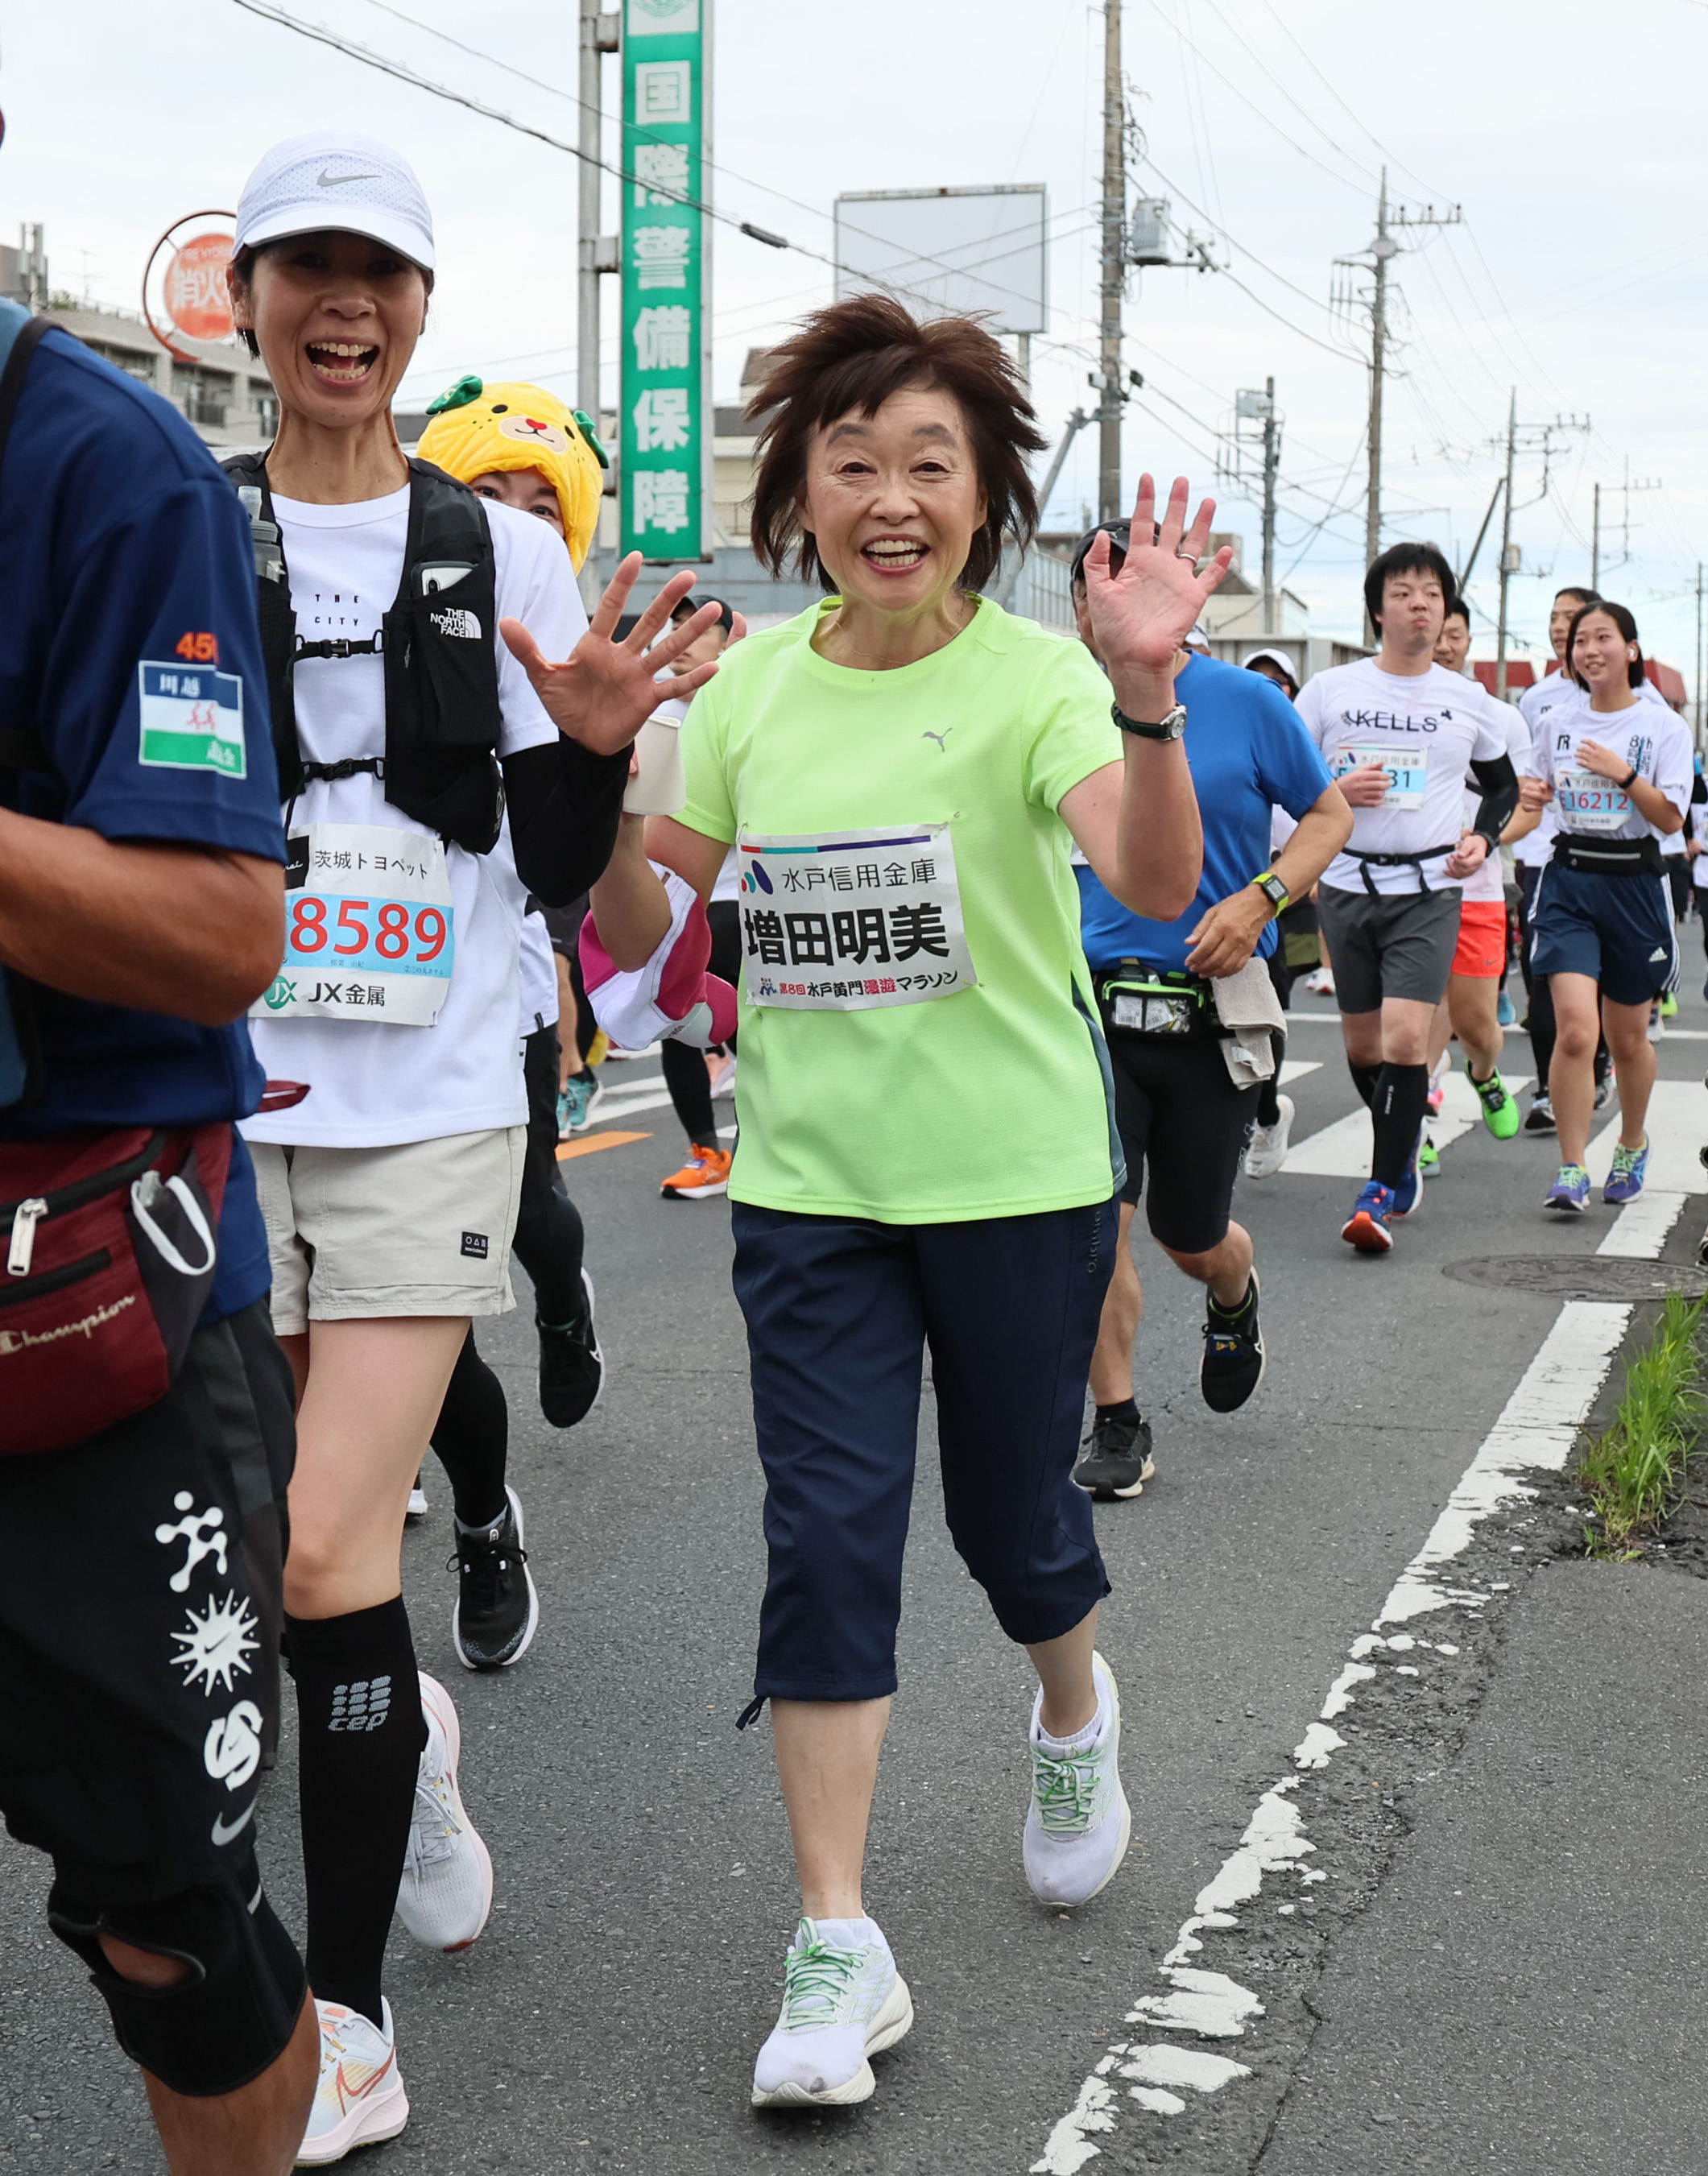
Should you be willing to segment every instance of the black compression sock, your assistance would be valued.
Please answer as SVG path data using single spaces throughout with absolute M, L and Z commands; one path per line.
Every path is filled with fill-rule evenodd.
M 1382 1069 L 1380 1066 L 1373 1067 L 1363 1066 L 1349 1060 L 1349 1070 L 1355 1087 L 1367 1107 L 1373 1107 L 1376 1084 Z
M 307 1959 L 310 1983 L 320 1999 L 345 2005 L 381 2025 L 381 1967 L 405 1858 L 420 1755 L 426 1739 L 412 1640 L 401 1597 L 325 1620 L 286 1617 L 299 1713 L 299 1789 L 307 1923 Z
M 1379 1070 L 1372 1105 L 1374 1140 L 1371 1176 L 1390 1189 L 1397 1188 L 1408 1167 L 1424 1119 L 1428 1102 L 1429 1073 L 1427 1064 L 1402 1065 L 1387 1064 Z
M 1256 1117 L 1258 1125 L 1266 1128 L 1278 1124 L 1280 1118 L 1278 1098 L 1287 1038 L 1282 1031 L 1270 1030 L 1270 1040 L 1274 1069 L 1271 1076 L 1259 1084 L 1259 1099 Z
M 1140 1417 L 1134 1397 L 1129 1396 L 1124 1400 L 1110 1405 L 1097 1405 L 1095 1409 L 1096 1419 L 1100 1421 L 1137 1422 Z
M 465 1338 L 432 1433 L 432 1444 L 451 1482 L 456 1517 L 469 1529 L 489 1526 L 502 1515 L 507 1501 L 505 1489 L 508 1444 L 508 1408 L 502 1384 L 476 1348 L 471 1333 Z

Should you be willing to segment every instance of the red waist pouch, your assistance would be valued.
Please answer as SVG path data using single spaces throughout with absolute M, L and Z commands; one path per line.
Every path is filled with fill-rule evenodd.
M 171 1386 L 213 1287 L 219 1221 L 230 1165 L 232 1129 L 222 1122 L 191 1129 L 130 1129 L 0 1144 L 0 1455 L 46 1452 L 78 1443 L 158 1401 Z

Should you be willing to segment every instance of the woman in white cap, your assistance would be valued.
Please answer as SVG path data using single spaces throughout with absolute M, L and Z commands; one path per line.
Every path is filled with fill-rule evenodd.
M 513 1306 L 507 1267 L 524 1152 L 525 1103 L 515 1037 L 520 889 L 492 848 L 507 836 L 524 886 L 554 904 L 587 889 L 612 850 L 634 734 L 652 706 L 655 672 L 703 628 L 693 619 L 646 654 L 692 577 L 676 577 L 620 646 L 611 636 L 639 564 L 625 565 L 589 630 L 556 534 L 400 453 L 389 410 L 422 329 L 435 264 L 430 215 L 416 177 L 396 151 L 367 137 L 320 132 L 275 146 L 242 191 L 230 279 L 237 324 L 265 363 L 280 399 L 279 434 L 264 456 L 226 464 L 251 514 L 290 862 L 285 960 L 253 1024 L 275 1093 L 249 1126 L 273 1258 L 273 1319 L 296 1371 L 300 1402 L 285 1610 L 297 1699 L 309 1968 L 323 2027 L 321 2083 L 300 2158 L 318 2166 L 401 2130 L 408 2116 L 379 1971 L 394 1906 L 418 1940 L 444 1950 L 468 1946 L 491 1909 L 492 1866 L 458 1795 L 458 1722 L 443 1688 L 417 1673 L 400 1580 L 405 1503 L 470 1319 Z M 554 726 L 498 634 L 503 619 L 523 623 L 566 661 Z

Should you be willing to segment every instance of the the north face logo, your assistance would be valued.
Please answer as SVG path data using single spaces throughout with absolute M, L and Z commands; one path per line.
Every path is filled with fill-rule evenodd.
M 445 636 L 457 639 L 479 640 L 481 635 L 481 628 L 477 615 L 465 608 L 446 607 L 430 611 L 429 617 L 433 625 Z
M 363 1732 L 375 1730 L 383 1723 L 389 1711 L 392 1680 L 389 1675 L 339 1685 L 334 1688 L 329 1727 L 330 1731 Z
M 461 1237 L 461 1254 L 465 1257 L 486 1260 L 489 1254 L 489 1242 L 487 1235 L 465 1231 Z

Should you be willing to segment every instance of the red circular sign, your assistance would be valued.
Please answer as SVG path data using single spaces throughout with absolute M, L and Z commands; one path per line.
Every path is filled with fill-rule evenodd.
M 225 273 L 232 254 L 231 237 L 226 233 L 209 232 L 195 236 L 177 248 L 166 270 L 164 289 L 165 307 L 174 326 L 188 339 L 210 343 L 231 337 L 234 328 Z

